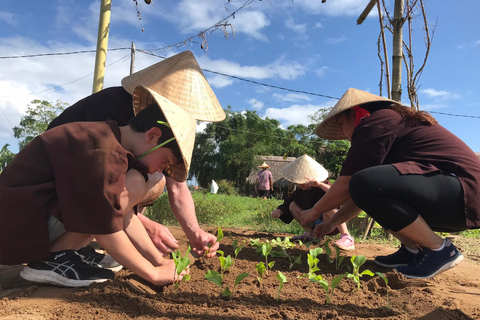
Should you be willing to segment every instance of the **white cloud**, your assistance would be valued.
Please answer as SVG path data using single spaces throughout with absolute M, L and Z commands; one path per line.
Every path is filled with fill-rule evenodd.
M 283 126 L 287 127 L 291 125 L 303 124 L 304 125 L 309 125 L 310 121 L 309 116 L 312 115 L 320 109 L 328 107 L 326 105 L 322 106 L 309 104 L 305 105 L 293 105 L 289 107 L 283 108 L 269 108 L 265 110 L 265 117 L 276 119 L 281 122 Z
M 315 74 L 320 78 L 324 78 L 326 75 L 327 71 L 331 70 L 326 66 L 322 66 L 321 68 L 317 69 L 315 69 Z
M 294 61 L 287 61 L 282 57 L 267 65 L 263 66 L 243 66 L 238 63 L 223 59 L 213 60 L 205 56 L 201 56 L 197 60 L 203 69 L 207 69 L 238 77 L 256 79 L 268 79 L 277 78 L 287 80 L 293 80 L 305 74 L 307 69 L 305 66 L 298 62 Z
M 15 25 L 16 27 L 18 22 L 15 15 L 9 12 L 4 11 L 0 11 L 0 21 L 15 27 Z
M 325 42 L 326 44 L 330 45 L 334 45 L 338 44 L 347 40 L 347 39 L 344 35 L 337 37 L 336 38 L 332 37 L 326 39 Z
M 298 93 L 294 93 L 282 94 L 274 93 L 272 96 L 275 100 L 284 102 L 288 102 L 307 101 L 311 101 L 311 98 L 307 95 Z
M 250 98 L 252 99 L 248 99 L 247 102 L 252 108 L 256 110 L 260 110 L 264 107 L 264 103 L 263 102 L 258 100 L 254 98 Z
M 302 35 L 306 33 L 307 28 L 307 24 L 295 24 L 293 18 L 290 18 L 286 20 L 285 25 L 287 28 L 295 32 L 295 33 L 302 34 Z
M 317 22 L 314 27 L 314 29 L 323 28 L 324 28 L 322 24 L 323 23 Z
M 181 33 L 194 35 L 201 31 L 208 29 L 221 21 L 225 23 L 224 19 L 237 9 L 242 3 L 230 2 L 225 6 L 214 0 L 195 1 L 185 0 L 181 0 L 178 4 L 173 7 L 167 3 L 161 3 L 161 6 L 154 11 L 153 15 L 160 16 L 177 27 Z M 235 33 L 243 33 L 253 38 L 263 42 L 268 42 L 268 38 L 260 30 L 270 25 L 270 21 L 262 11 L 255 10 L 250 6 L 242 9 L 233 17 L 228 18 L 228 23 L 232 25 Z M 230 26 L 226 30 L 231 35 Z
M 426 95 L 427 97 L 434 98 L 438 98 L 443 100 L 448 99 L 460 99 L 461 97 L 460 95 L 446 91 L 440 90 L 436 90 L 432 88 L 428 88 L 420 90 L 421 93 Z

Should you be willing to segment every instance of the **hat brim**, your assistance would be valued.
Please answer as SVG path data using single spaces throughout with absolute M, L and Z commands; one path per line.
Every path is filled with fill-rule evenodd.
M 141 85 L 135 88 L 132 96 L 135 116 L 146 107 L 155 102 L 159 106 L 167 121 L 178 145 L 182 158 L 179 163 L 169 165 L 165 168 L 165 172 L 171 177 L 177 181 L 182 182 L 187 179 L 194 145 L 196 130 L 196 121 L 192 116 L 174 103 L 150 89 Z
M 339 114 L 356 106 L 360 106 L 374 102 L 384 102 L 399 103 L 393 100 L 366 92 L 358 89 L 350 88 L 335 105 L 322 122 L 317 126 L 316 131 L 317 136 L 329 140 L 344 140 L 348 138 L 343 133 L 335 117 Z
M 283 177 L 287 180 L 293 183 L 298 184 L 305 184 L 308 180 L 306 179 L 318 179 L 319 181 L 323 181 L 327 179 L 329 174 L 327 170 L 320 164 L 312 158 L 305 154 L 305 155 L 299 157 L 291 162 L 283 168 L 280 172 Z
M 123 78 L 121 82 L 124 89 L 131 94 L 138 85 L 142 85 L 173 102 L 189 113 L 196 120 L 217 122 L 225 119 L 226 115 L 191 51 L 187 50 Z

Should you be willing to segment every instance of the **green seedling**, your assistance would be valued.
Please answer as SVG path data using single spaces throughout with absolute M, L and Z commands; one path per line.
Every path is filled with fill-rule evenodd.
M 254 239 L 250 238 L 249 241 L 249 245 L 253 247 L 258 248 L 263 244 L 261 243 L 259 238 Z
M 336 253 L 335 260 L 335 266 L 337 271 L 340 267 L 345 257 L 341 255 L 341 249 L 335 246 Z
M 360 278 L 364 275 L 374 276 L 373 272 L 367 269 L 360 273 L 360 268 L 366 261 L 366 257 L 362 255 L 357 256 L 353 255 L 350 259 L 353 267 L 353 269 L 352 273 L 346 273 L 347 277 L 353 279 L 356 284 L 357 282 L 357 290 L 360 289 L 361 284 L 360 282 Z
M 277 291 L 276 300 L 277 301 L 278 301 L 280 292 L 283 287 L 283 284 L 287 282 L 287 279 L 285 275 L 279 271 L 276 277 L 277 278 L 279 282 L 279 286 Z
M 236 259 L 239 253 L 244 247 L 245 245 L 243 244 L 239 246 L 238 243 L 238 239 L 234 240 L 233 239 L 233 238 L 230 233 L 230 238 L 232 242 L 232 244 L 234 251 L 235 259 Z
M 386 287 L 386 296 L 387 308 L 390 308 L 391 307 L 389 303 L 388 290 L 388 279 L 384 274 L 380 272 L 376 272 L 376 274 L 384 280 Z
M 259 284 L 261 284 L 266 268 L 263 262 L 258 262 L 255 267 L 259 275 L 259 277 L 257 277 Z
M 225 273 L 229 270 L 233 263 L 231 256 L 229 255 L 226 257 L 224 257 L 224 252 L 220 250 L 216 250 L 218 251 L 216 252 L 220 254 L 219 258 L 221 267 L 220 270 L 220 274 L 223 279 Z
M 302 263 L 301 259 L 301 255 L 297 256 L 297 257 L 289 255 L 285 248 L 286 247 L 280 247 L 280 249 L 275 251 L 272 251 L 271 256 L 274 257 L 278 257 L 287 258 L 289 259 L 289 263 L 288 270 L 292 270 L 296 263 L 297 264 L 301 265 Z
M 217 235 L 217 240 L 216 242 L 220 243 L 224 236 L 222 229 L 219 227 L 218 226 Z M 208 246 L 208 249 L 205 251 L 204 256 L 205 257 L 209 254 L 211 246 L 210 242 L 207 246 Z
M 188 256 L 191 250 L 191 246 L 188 246 L 187 250 L 184 256 L 182 257 L 180 250 L 177 249 L 175 252 L 172 252 L 172 256 L 175 264 L 175 268 L 177 275 L 177 280 L 183 271 L 187 269 L 187 268 L 191 262 Z M 180 281 L 175 281 L 174 289 L 176 290 L 180 285 L 180 284 L 188 281 L 192 278 L 189 274 L 185 274 L 182 278 L 182 280 Z
M 327 239 L 324 243 L 323 245 L 324 251 L 327 257 L 327 259 L 329 263 L 333 263 L 335 260 L 332 256 L 332 250 L 331 250 L 329 245 L 330 241 L 330 239 Z
M 233 265 L 234 265 L 239 253 L 244 247 L 245 245 L 243 244 L 239 246 L 238 243 L 239 239 L 233 240 L 233 238 L 231 234 L 229 235 L 232 242 L 232 244 L 234 251 L 234 259 L 231 268 L 232 271 L 233 269 Z
M 310 281 L 319 283 L 322 287 L 324 290 L 326 294 L 326 299 L 325 304 L 330 304 L 334 289 L 336 288 L 339 283 L 345 276 L 345 274 L 341 274 L 332 279 L 330 283 L 320 275 L 316 276 L 315 278 L 311 278 Z
M 319 259 L 316 257 L 320 254 L 323 253 L 323 249 L 319 247 L 318 247 L 314 249 L 310 249 L 308 254 L 307 255 L 307 262 L 309 267 L 308 278 L 311 279 L 316 277 L 317 276 L 315 272 L 319 271 L 318 265 Z
M 248 276 L 249 276 L 249 273 L 242 273 L 236 277 L 234 285 L 231 291 L 227 285 L 224 289 L 223 286 L 223 278 L 218 272 L 211 270 L 210 270 L 206 272 L 205 277 L 208 280 L 214 283 L 219 286 L 222 290 L 222 292 L 221 296 L 224 297 L 231 297 L 234 291 L 238 284 Z
M 274 245 L 278 247 L 290 248 L 294 248 L 295 246 L 295 244 L 291 242 L 289 237 L 285 237 L 282 241 L 280 237 L 276 237 L 278 238 L 274 239 L 271 241 L 272 245 Z
M 265 262 L 266 272 L 267 276 L 270 268 L 271 270 L 275 263 L 275 261 L 268 262 L 268 257 L 270 254 L 272 250 L 272 245 L 269 243 L 263 243 L 261 246 L 261 253 L 265 258 Z

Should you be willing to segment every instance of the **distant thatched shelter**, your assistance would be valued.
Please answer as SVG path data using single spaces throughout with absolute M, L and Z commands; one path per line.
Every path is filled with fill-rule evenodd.
M 281 176 L 280 171 L 288 164 L 297 158 L 291 157 L 284 158 L 280 156 L 258 156 L 258 166 L 265 162 L 271 167 L 269 169 L 272 173 L 274 188 L 274 196 L 278 198 L 283 198 L 288 191 L 290 183 Z M 255 185 L 256 181 L 257 173 L 260 169 L 256 167 L 251 170 L 251 171 L 246 181 L 246 190 L 247 194 L 253 194 L 255 190 Z

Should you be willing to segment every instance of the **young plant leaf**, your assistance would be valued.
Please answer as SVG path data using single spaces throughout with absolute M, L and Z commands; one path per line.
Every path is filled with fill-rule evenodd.
M 217 272 L 213 270 L 210 270 L 206 272 L 205 277 L 208 280 L 214 283 L 220 287 L 222 287 L 222 279 L 221 275 Z
M 276 277 L 279 281 L 279 286 L 277 292 L 276 298 L 277 302 L 279 298 L 279 294 L 282 288 L 283 288 L 283 284 L 287 282 L 287 278 L 286 277 L 282 272 L 278 271 L 278 273 Z

